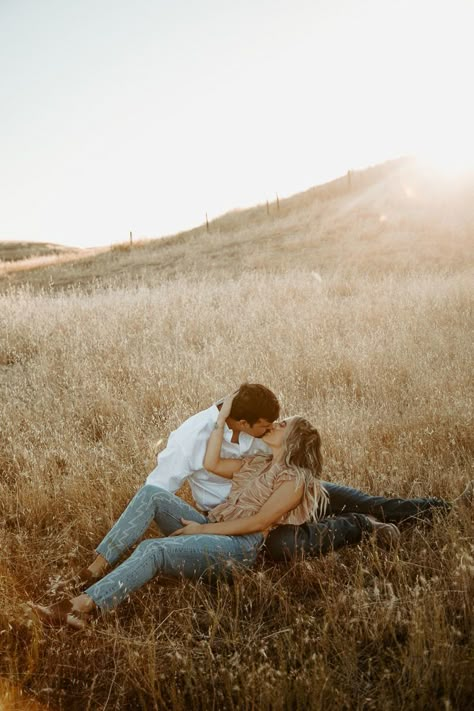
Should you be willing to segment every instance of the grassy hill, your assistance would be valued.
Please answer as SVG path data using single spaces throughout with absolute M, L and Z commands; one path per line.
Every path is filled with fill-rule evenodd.
M 0 242 L 0 262 L 16 262 L 22 260 L 40 257 L 56 255 L 77 251 L 73 249 L 56 244 L 37 242 L 1 241 Z
M 24 608 L 26 600 L 53 601 L 52 581 L 91 563 L 94 549 L 156 464 L 156 454 L 179 423 L 245 381 L 263 382 L 277 393 L 284 415 L 302 414 L 317 425 L 323 442 L 323 477 L 379 495 L 454 499 L 471 477 L 474 449 L 472 358 L 474 311 L 472 307 L 474 211 L 471 186 L 437 181 L 406 160 L 369 169 L 274 204 L 230 213 L 203 228 L 129 248 L 125 245 L 65 262 L 62 257 L 1 272 L 0 307 L 0 708 L 21 708 L 22 697 L 56 710 L 125 709 L 304 711 L 470 709 L 474 692 L 474 509 L 466 506 L 430 523 L 403 525 L 400 546 L 384 552 L 370 538 L 325 556 L 276 565 L 261 557 L 255 569 L 237 575 L 233 585 L 156 578 L 111 614 L 98 615 L 84 634 L 46 628 Z M 190 501 L 186 486 L 178 493 Z M 161 535 L 153 526 L 147 536 Z
M 34 288 L 62 289 L 77 286 L 92 288 L 98 284 L 122 286 L 133 282 L 152 285 L 185 274 L 212 274 L 234 276 L 244 271 L 283 271 L 293 267 L 331 273 L 341 268 L 365 272 L 378 270 L 397 271 L 409 269 L 441 269 L 447 264 L 462 266 L 472 257 L 472 240 L 474 232 L 474 210 L 471 185 L 458 186 L 437 181 L 422 172 L 414 161 L 404 159 L 356 172 L 279 202 L 228 213 L 210 223 L 208 232 L 204 226 L 170 237 L 138 243 L 131 247 L 125 244 L 97 251 L 87 251 L 47 264 L 36 263 L 33 267 L 0 271 L 0 291 L 14 285 L 29 283 Z

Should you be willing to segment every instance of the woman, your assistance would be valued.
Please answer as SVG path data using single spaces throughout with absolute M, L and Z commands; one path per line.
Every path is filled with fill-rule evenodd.
M 318 431 L 303 417 L 293 417 L 275 424 L 263 438 L 272 451 L 271 455 L 260 455 L 245 459 L 221 459 L 220 454 L 225 422 L 231 410 L 233 396 L 229 396 L 223 403 L 207 447 L 203 466 L 209 471 L 234 480 L 229 498 L 206 515 L 197 511 L 178 497 L 158 487 L 142 487 L 143 497 L 136 496 L 112 530 L 97 549 L 99 554 L 94 564 L 87 569 L 91 585 L 79 596 L 56 603 L 48 607 L 32 605 L 44 622 L 58 625 L 67 624 L 77 629 L 84 628 L 88 617 L 95 609 L 109 610 L 115 607 L 134 590 L 139 588 L 152 578 L 160 574 L 177 577 L 198 578 L 207 573 L 226 575 L 236 565 L 251 567 L 271 527 L 281 524 L 297 525 L 322 516 L 326 507 L 326 494 L 319 481 L 322 466 L 321 443 Z M 100 577 L 144 532 L 153 518 L 167 537 L 143 540 L 129 558 L 107 575 Z M 377 528 L 397 530 L 393 524 L 378 523 L 374 520 L 367 524 L 368 531 Z

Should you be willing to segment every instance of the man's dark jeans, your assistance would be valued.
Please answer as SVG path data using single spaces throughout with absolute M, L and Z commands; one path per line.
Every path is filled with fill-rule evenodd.
M 412 519 L 427 519 L 431 517 L 434 510 L 449 512 L 451 505 L 446 501 L 434 497 L 409 499 L 372 496 L 353 488 L 327 482 L 322 482 L 329 496 L 328 517 L 316 523 L 307 523 L 300 526 L 285 525 L 279 526 L 270 532 L 265 543 L 266 554 L 273 560 L 287 560 L 302 554 L 313 556 L 320 556 L 349 544 L 358 543 L 361 539 L 364 531 L 372 531 L 372 524 L 366 515 L 370 515 L 382 521 L 398 523 Z

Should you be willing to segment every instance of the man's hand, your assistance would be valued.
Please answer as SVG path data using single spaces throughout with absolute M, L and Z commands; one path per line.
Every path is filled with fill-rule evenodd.
M 177 530 L 170 534 L 170 536 L 191 535 L 197 534 L 201 532 L 204 525 L 199 523 L 181 518 L 180 520 L 183 525 L 183 528 Z

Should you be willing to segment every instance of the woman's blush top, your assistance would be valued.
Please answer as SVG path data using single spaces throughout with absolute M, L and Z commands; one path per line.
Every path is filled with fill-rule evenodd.
M 297 487 L 297 474 L 290 469 L 272 462 L 272 457 L 267 455 L 258 455 L 245 459 L 242 467 L 233 477 L 231 491 L 226 501 L 212 509 L 208 514 L 208 521 L 213 522 L 219 522 L 251 516 L 259 512 L 262 507 L 281 484 L 287 481 L 294 481 Z M 301 502 L 272 525 L 288 524 L 299 525 L 314 518 L 314 495 L 318 498 L 319 490 L 323 498 L 327 496 L 317 480 L 314 487 L 306 487 Z M 313 492 L 307 490 L 311 488 Z

